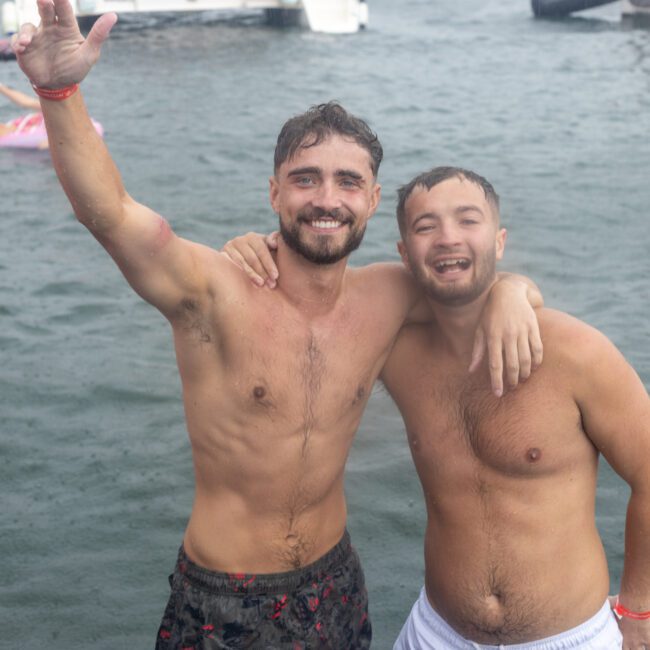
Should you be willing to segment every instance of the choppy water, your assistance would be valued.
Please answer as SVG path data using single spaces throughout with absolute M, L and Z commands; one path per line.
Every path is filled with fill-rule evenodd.
M 650 385 L 649 307 L 650 247 L 650 31 L 621 24 L 616 5 L 558 22 L 533 21 L 527 0 L 372 0 L 370 30 L 352 37 L 336 37 L 266 28 L 256 17 L 237 22 L 198 16 L 160 28 L 116 30 L 84 88 L 92 115 L 105 125 L 107 141 L 132 194 L 168 217 L 179 234 L 214 246 L 248 229 L 267 230 L 275 225 L 266 197 L 275 137 L 285 118 L 332 97 L 368 119 L 381 136 L 387 154 L 381 175 L 385 197 L 354 263 L 395 258 L 394 190 L 415 173 L 434 164 L 460 164 L 490 177 L 502 196 L 509 243 L 504 267 L 529 274 L 540 284 L 549 305 L 567 310 L 606 332 Z M 1 646 L 32 649 L 151 648 L 167 593 L 167 580 L 192 502 L 192 472 L 170 335 L 162 318 L 133 295 L 105 254 L 74 219 L 46 155 L 0 151 L 0 450 L 3 462 L 0 474 Z M 375 392 L 347 465 L 350 527 L 367 571 L 377 650 L 389 649 L 421 585 L 424 510 L 399 416 L 384 394 Z M 621 573 L 623 527 L 627 487 L 604 467 L 598 493 L 598 523 L 608 550 L 614 591 Z M 27 89 L 14 63 L 1 63 L 0 81 Z M 0 120 L 17 112 L 3 103 Z

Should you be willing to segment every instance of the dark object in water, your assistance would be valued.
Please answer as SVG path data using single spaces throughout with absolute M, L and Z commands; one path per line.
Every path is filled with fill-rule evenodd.
M 11 47 L 10 40 L 6 39 L 0 39 L 0 60 L 12 60 L 16 58 L 14 53 Z
M 566 16 L 574 12 L 580 11 L 593 8 L 618 1 L 619 0 L 531 0 L 531 4 L 534 15 L 538 17 L 557 17 Z

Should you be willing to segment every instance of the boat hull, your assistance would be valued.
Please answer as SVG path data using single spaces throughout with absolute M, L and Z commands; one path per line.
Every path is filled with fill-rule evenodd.
M 585 10 L 619 1 L 617 0 L 531 0 L 531 4 L 534 15 L 538 17 L 557 17 L 566 16 L 572 13 Z

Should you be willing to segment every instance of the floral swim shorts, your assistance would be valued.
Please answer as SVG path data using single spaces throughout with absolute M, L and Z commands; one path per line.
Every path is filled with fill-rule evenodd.
M 233 650 L 237 649 L 272 650 L 362 650 L 370 647 L 371 629 L 364 577 L 357 554 L 346 531 L 341 541 L 320 559 L 304 568 L 284 573 L 258 575 L 221 573 L 202 568 L 192 562 L 181 547 L 174 573 L 170 577 L 171 593 L 158 634 L 156 650 Z

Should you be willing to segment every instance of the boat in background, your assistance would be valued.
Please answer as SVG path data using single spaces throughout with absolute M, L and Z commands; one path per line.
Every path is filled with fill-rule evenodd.
M 366 0 L 72 0 L 71 4 L 81 25 L 91 24 L 99 16 L 108 12 L 114 12 L 118 14 L 137 13 L 155 14 L 160 13 L 179 13 L 222 10 L 264 10 L 269 22 L 276 24 L 305 24 L 312 30 L 318 32 L 343 34 L 356 32 L 365 27 L 368 21 L 368 8 Z M 27 22 L 38 24 L 40 20 L 35 0 L 0 0 L 2 5 L 0 33 L 10 34 L 16 31 L 20 25 Z
M 531 5 L 533 12 L 536 17 L 562 17 L 577 12 L 598 7 L 604 5 L 611 4 L 619 0 L 531 0 Z M 646 17 L 650 20 L 650 0 L 620 0 L 622 16 L 625 17 Z

